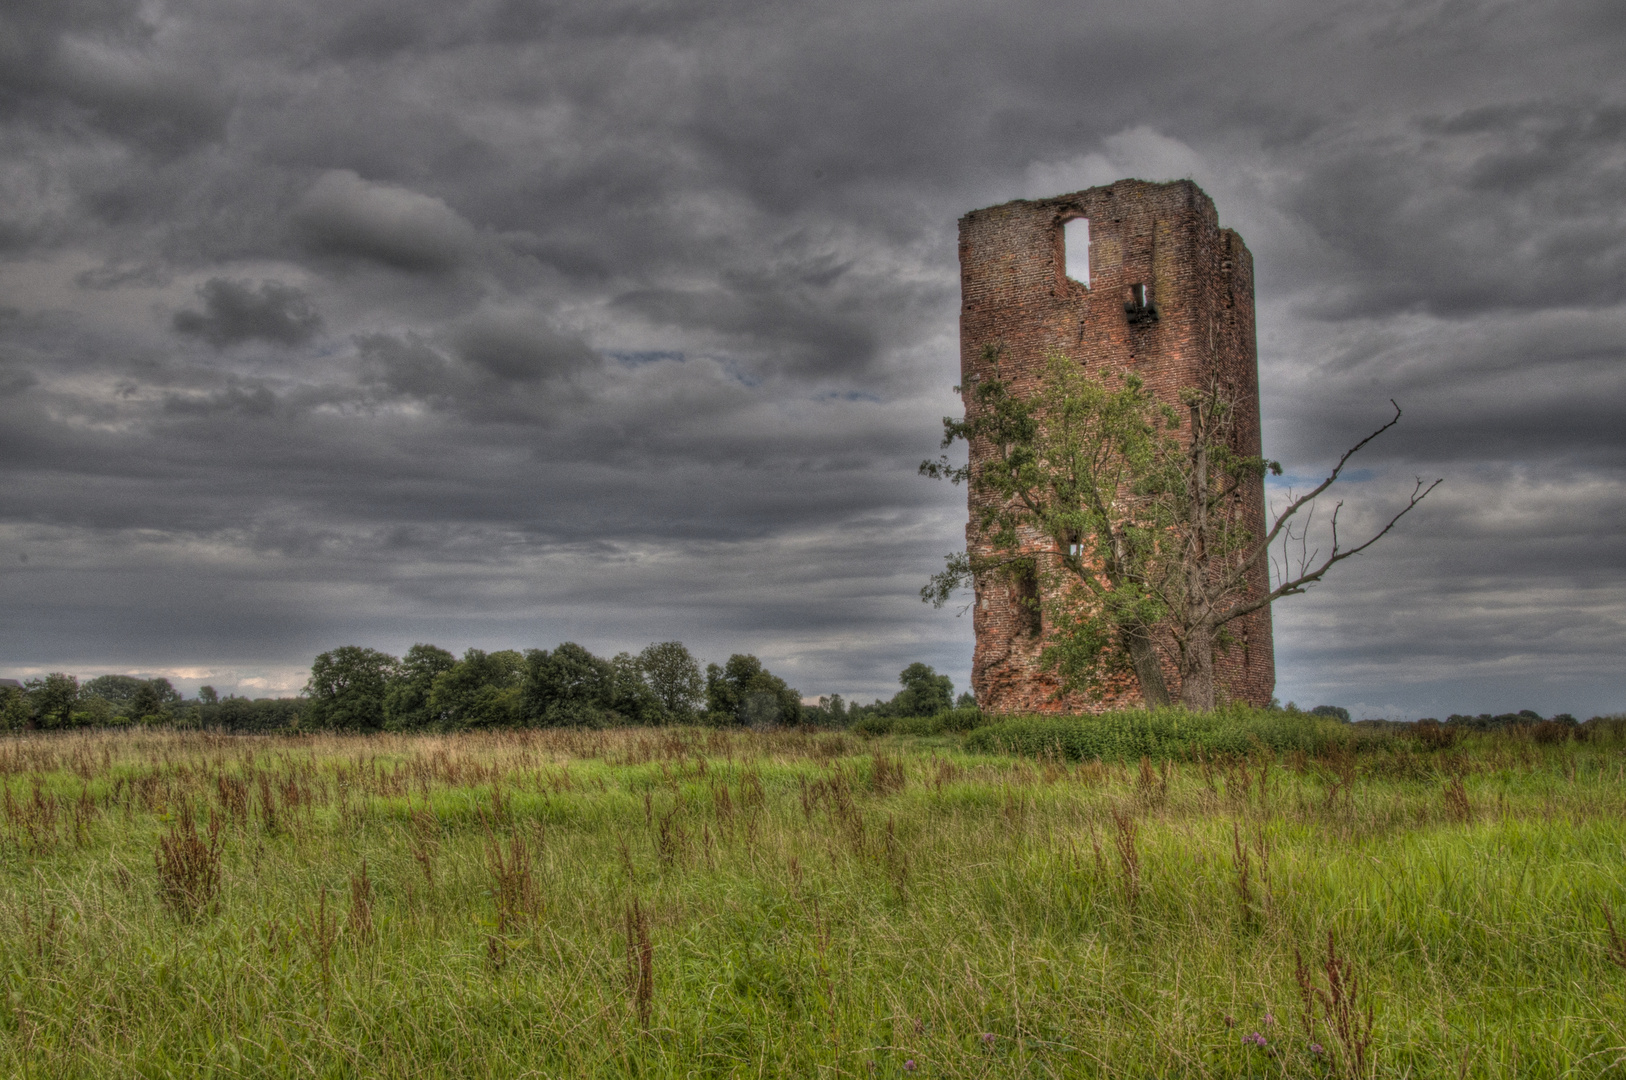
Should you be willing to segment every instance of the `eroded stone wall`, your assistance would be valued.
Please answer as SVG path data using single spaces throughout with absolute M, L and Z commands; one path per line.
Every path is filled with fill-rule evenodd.
M 1177 405 L 1180 388 L 1202 385 L 1217 374 L 1238 402 L 1238 449 L 1247 455 L 1260 453 L 1257 363 L 1251 254 L 1235 231 L 1220 228 L 1212 200 L 1189 180 L 1163 184 L 1125 180 L 1056 198 L 1008 203 L 968 213 L 960 220 L 962 385 L 969 408 L 974 381 L 989 374 L 984 346 L 998 346 L 1000 374 L 1020 393 L 1035 391 L 1048 356 L 1059 352 L 1092 371 L 1136 371 L 1160 399 Z M 992 577 L 977 584 L 974 606 L 975 648 L 972 683 L 980 704 L 993 712 L 1082 712 L 1140 703 L 1133 677 L 1119 679 L 1099 697 L 1057 696 L 1057 680 L 1038 665 L 1046 631 L 1020 602 L 1021 585 Z M 1269 607 L 1231 623 L 1234 645 L 1215 657 L 1219 696 L 1264 706 L 1273 696 L 1275 677 Z M 1066 277 L 1063 225 L 1076 218 L 1089 220 L 1089 285 Z M 1260 535 L 1265 523 L 1263 484 L 1245 494 L 1249 528 Z M 1023 547 L 1039 561 L 1059 558 L 1052 539 L 1028 536 Z M 1261 567 L 1250 584 L 1256 589 L 1268 588 L 1268 569 Z M 968 549 L 987 550 L 968 523 Z M 1145 310 L 1125 311 L 1144 295 Z

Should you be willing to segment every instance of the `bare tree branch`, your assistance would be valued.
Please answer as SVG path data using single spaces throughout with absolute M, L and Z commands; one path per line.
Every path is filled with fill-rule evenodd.
M 1375 543 L 1390 531 L 1396 523 L 1419 504 L 1430 493 L 1443 482 L 1443 478 L 1438 478 L 1424 486 L 1424 481 L 1419 476 L 1407 504 L 1379 531 L 1360 545 L 1346 551 L 1338 551 L 1336 510 L 1332 521 L 1333 537 L 1332 553 L 1319 567 L 1282 583 L 1262 597 L 1242 602 L 1228 609 L 1221 618 L 1221 623 L 1228 622 L 1266 605 L 1281 597 L 1305 593 L 1310 585 L 1320 580 L 1332 566 L 1361 552 Z

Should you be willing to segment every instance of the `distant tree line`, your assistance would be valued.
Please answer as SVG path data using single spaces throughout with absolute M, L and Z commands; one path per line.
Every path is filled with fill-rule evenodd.
M 1574 727 L 1581 722 L 1570 713 L 1559 713 L 1547 719 L 1534 710 L 1524 709 L 1519 711 L 1500 714 L 1450 714 L 1443 723 L 1461 730 L 1492 731 L 1512 727 L 1529 727 L 1542 724 L 1552 724 Z M 1288 713 L 1306 712 L 1349 723 L 1352 719 L 1348 709 L 1339 706 L 1320 705 L 1308 710 L 1302 710 L 1292 701 L 1281 707 L 1273 701 L 1270 708 L 1283 708 Z M 1414 722 L 1421 725 L 1440 724 L 1438 718 L 1428 717 Z M 1398 721 L 1366 720 L 1361 723 L 1380 723 L 1403 724 L 1412 722 Z M 1595 717 L 1600 720 L 1609 718 Z
M 879 733 L 891 730 L 895 726 L 892 721 L 938 716 L 953 711 L 974 713 L 977 707 L 974 697 L 966 692 L 955 698 L 951 678 L 937 674 L 931 666 L 918 662 L 909 665 L 898 676 L 903 689 L 887 701 L 877 700 L 868 705 L 846 703 L 838 694 L 819 698 L 818 722 L 826 726 L 854 727 Z
M 1547 723 L 1573 727 L 1580 725 L 1578 719 L 1569 713 L 1561 713 L 1546 719 L 1533 710 L 1526 709 L 1515 713 L 1495 714 L 1450 714 L 1445 723 L 1471 730 L 1488 731 L 1517 726 L 1530 726 Z
M 166 679 L 110 674 L 80 682 L 70 674 L 53 673 L 15 685 L 0 684 L 0 732 L 147 725 L 258 733 L 306 731 L 455 731 L 508 726 L 605 726 L 701 723 L 719 726 L 799 725 L 920 734 L 968 730 L 987 721 L 969 692 L 955 697 L 951 680 L 924 663 L 911 663 L 899 675 L 900 691 L 891 698 L 858 705 L 832 693 L 811 705 L 752 654 L 736 654 L 703 670 L 686 647 L 675 641 L 652 644 L 636 655 L 623 652 L 607 660 L 570 641 L 552 650 L 467 650 L 462 658 L 434 645 L 416 644 L 401 659 L 364 646 L 343 646 L 317 656 L 302 695 L 294 698 L 220 697 L 211 686 L 201 686 L 197 698 L 187 699 Z M 1503 714 L 1451 714 L 1443 723 L 1430 717 L 1414 724 L 1370 719 L 1358 723 L 1407 729 L 1432 726 L 1457 732 L 1526 727 L 1550 734 L 1582 726 L 1567 712 L 1547 718 L 1527 709 Z M 1273 702 L 1270 708 L 1351 722 L 1347 708 L 1324 704 L 1308 710 Z
M 681 642 L 653 643 L 637 655 L 623 652 L 605 660 L 572 641 L 549 650 L 466 651 L 462 658 L 428 643 L 415 645 L 400 659 L 362 646 L 346 646 L 317 656 L 305 693 L 308 728 L 366 731 L 455 731 L 491 727 L 596 727 L 685 723 L 759 727 L 779 725 L 847 726 L 868 715 L 926 716 L 954 707 L 952 682 L 923 663 L 912 664 L 899 675 L 903 689 L 889 701 L 850 707 L 838 694 L 820 698 L 817 705 L 804 704 L 799 692 L 749 654 L 734 654 L 723 664 L 700 665 Z
M 735 654 L 724 666 L 709 665 L 704 673 L 687 648 L 677 641 L 652 644 L 637 655 L 624 652 L 606 659 L 571 641 L 550 650 L 467 650 L 461 658 L 435 645 L 416 644 L 401 659 L 363 646 L 345 646 L 317 656 L 304 692 L 308 728 L 359 731 L 456 731 L 491 727 L 548 726 L 596 727 L 679 723 L 764 724 L 803 722 L 801 696 L 751 655 Z
M 671 640 L 605 659 L 570 641 L 550 650 L 467 650 L 461 658 L 436 645 L 417 643 L 400 657 L 359 645 L 343 646 L 317 655 L 300 698 L 220 697 L 212 687 L 202 686 L 196 699 L 185 699 L 167 679 L 108 674 L 80 684 L 75 677 L 58 672 L 0 691 L 0 730 L 159 725 L 251 732 L 302 731 L 457 731 L 497 727 L 593 727 L 703 723 L 719 726 L 817 725 L 845 727 L 866 718 L 928 716 L 954 706 L 952 682 L 923 663 L 910 664 L 900 675 L 901 691 L 890 700 L 850 706 L 837 694 L 804 706 L 799 693 L 750 654 L 732 654 L 724 664 L 702 667 L 682 643 Z
M 0 732 L 7 731 L 156 725 L 219 729 L 246 732 L 269 732 L 298 729 L 305 704 L 301 699 L 254 699 L 232 696 L 221 698 L 211 686 L 201 687 L 197 699 L 185 699 L 166 678 L 143 679 L 127 675 L 103 675 L 81 683 L 72 674 L 53 673 L 26 681 L 19 687 L 0 687 Z

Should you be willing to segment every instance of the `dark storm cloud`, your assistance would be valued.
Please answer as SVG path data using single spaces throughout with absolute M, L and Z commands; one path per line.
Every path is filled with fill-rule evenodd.
M 231 91 L 201 53 L 188 49 L 178 35 L 162 40 L 137 4 L 121 0 L 56 3 L 21 0 L 0 15 L 0 87 L 9 92 L 0 98 L 0 108 L 55 126 L 78 128 L 112 138 L 140 151 L 165 156 L 182 154 L 222 137 L 232 106 Z
M 272 281 L 261 281 L 257 288 L 246 282 L 215 277 L 197 289 L 204 306 L 204 311 L 184 310 L 173 315 L 172 327 L 179 334 L 199 337 L 218 348 L 256 339 L 284 345 L 297 345 L 310 340 L 322 322 L 307 296 L 299 289 Z
M 1626 301 L 1626 225 L 1618 211 L 1618 193 L 1626 183 L 1626 163 L 1618 151 L 1626 131 L 1626 106 L 1595 99 L 1574 101 L 1531 99 L 1418 118 L 1410 128 L 1396 133 L 1408 151 L 1398 166 L 1392 154 L 1364 142 L 1328 148 L 1297 196 L 1300 209 L 1338 254 L 1355 263 L 1349 291 L 1328 296 L 1328 314 L 1343 316 L 1413 309 L 1458 317 L 1514 307 L 1533 310 L 1606 306 Z
M 1256 253 L 1267 451 L 1309 477 L 1403 403 L 1403 424 L 1366 452 L 1341 522 L 1372 528 L 1421 473 L 1448 483 L 1346 575 L 1277 612 L 1284 697 L 1324 696 L 1396 712 L 1474 707 L 1618 708 L 1626 686 L 1608 674 L 1622 642 L 1626 360 L 1625 98 L 1598 74 L 1620 68 L 1626 31 L 1616 4 L 1380 3 L 1310 10 L 1270 2 L 1209 10 L 1185 4 L 704 4 L 257 0 L 246 5 L 23 0 L 0 12 L 0 302 L 0 460 L 7 496 L 0 518 L 0 675 L 57 667 L 219 672 L 214 685 L 297 688 L 311 652 L 346 641 L 499 646 L 579 639 L 606 651 L 679 636 L 712 658 L 755 650 L 806 692 L 885 694 L 906 662 L 924 658 L 966 684 L 970 626 L 919 604 L 914 591 L 963 535 L 963 493 L 917 479 L 957 380 L 955 219 L 972 207 L 1133 177 L 1197 179 Z
M 111 47 L 99 42 L 70 39 L 60 43 L 51 74 L 66 99 L 77 107 L 84 121 L 111 136 L 153 152 L 169 155 L 181 153 L 221 137 L 233 103 L 221 93 L 218 72 L 178 69 L 172 57 Z
M 452 269 L 470 254 L 477 238 L 471 226 L 442 201 L 395 185 L 369 183 L 348 169 L 327 173 L 317 180 L 294 211 L 293 220 L 305 243 L 314 251 L 325 254 L 371 260 L 396 269 L 411 272 L 442 272 Z
M 465 361 L 501 380 L 526 383 L 579 371 L 596 362 L 597 356 L 580 340 L 563 335 L 545 321 L 528 312 L 520 313 L 483 312 L 467 319 L 453 330 L 452 337 L 457 351 Z

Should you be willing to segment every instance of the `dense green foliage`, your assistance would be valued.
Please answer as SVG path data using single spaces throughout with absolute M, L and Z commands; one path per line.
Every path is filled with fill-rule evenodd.
M 1299 751 L 1313 755 L 1347 739 L 1348 726 L 1333 719 L 1306 713 L 1255 709 L 1234 706 L 1208 713 L 1195 713 L 1176 707 L 1153 710 L 1135 710 L 1090 716 L 1014 718 L 979 728 L 967 739 L 967 749 L 1018 753 L 1070 760 L 1126 761 L 1146 756 L 1156 759 L 1196 760 L 1199 756 L 1244 755 L 1262 747 L 1275 752 Z
M 1143 699 L 1159 704 L 1169 702 L 1151 628 L 1169 619 L 1171 586 L 1182 577 L 1180 540 L 1161 496 L 1182 486 L 1178 412 L 1160 401 L 1133 372 L 1112 385 L 1059 354 L 1048 357 L 1037 393 L 1022 392 L 999 375 L 999 347 L 987 345 L 982 356 L 989 372 L 975 382 L 965 418 L 944 417 L 944 449 L 959 441 L 982 448 L 964 466 L 952 466 L 947 458 L 921 463 L 922 474 L 967 484 L 971 491 L 978 545 L 948 558 L 947 566 L 921 593 L 940 607 L 955 589 L 998 578 L 1030 578 L 1034 620 L 1047 622 L 1051 631 L 1041 660 L 1072 690 L 1095 691 L 1109 675 L 1133 671 L 1140 679 Z M 1049 540 L 1058 558 L 1035 558 L 1033 536 Z M 1041 612 L 1040 594 L 1059 598 Z
M 1136 766 L 963 753 L 949 738 L 876 740 L 793 728 L 503 729 L 456 734 L 226 738 L 199 732 L 40 732 L 0 741 L 0 1072 L 36 1078 L 216 1076 L 357 1077 L 1038 1076 L 1543 1078 L 1618 1075 L 1626 1056 L 1626 734 L 1616 722 L 1496 730 L 1336 725 L 1366 753 L 1332 740 L 1320 753 L 1262 751 Z
M 855 733 L 871 735 L 938 735 L 968 732 L 992 720 L 971 703 L 947 709 L 928 715 L 894 715 L 884 711 L 875 710 L 865 711 L 855 710 L 856 716 L 851 728 Z
M 0 731 L 145 724 L 254 733 L 273 731 L 456 731 L 503 727 L 603 727 L 704 721 L 718 725 L 764 725 L 826 722 L 826 714 L 802 706 L 799 693 L 750 655 L 736 654 L 723 666 L 711 665 L 707 679 L 686 647 L 676 641 L 652 644 L 636 657 L 624 652 L 606 660 L 569 641 L 552 650 L 467 650 L 461 660 L 445 649 L 420 642 L 399 658 L 365 646 L 343 646 L 316 656 L 303 695 L 297 699 L 221 699 L 211 687 L 201 687 L 198 699 L 184 700 L 166 679 L 145 680 L 123 675 L 100 676 L 81 685 L 72 675 L 57 673 L 28 681 L 22 689 L 0 687 Z
M 711 665 L 703 683 L 697 662 L 680 642 L 655 643 L 636 656 L 624 652 L 606 660 L 572 641 L 551 650 L 467 650 L 461 660 L 433 645 L 417 644 L 401 659 L 350 645 L 318 656 L 305 692 L 310 704 L 306 720 L 310 729 L 414 731 L 455 731 L 503 727 L 600 727 L 688 722 L 697 719 L 703 702 L 709 723 L 754 725 L 802 722 L 800 695 L 750 655 L 736 654 L 723 666 Z
M 686 647 L 678 641 L 650 644 L 637 658 L 644 680 L 657 700 L 666 717 L 679 723 L 696 718 L 706 701 L 706 684 L 703 680 L 698 665 Z
M 324 652 L 315 659 L 305 691 L 311 702 L 309 716 L 314 726 L 358 731 L 379 730 L 383 725 L 383 703 L 397 663 L 394 657 L 374 649 L 357 646 L 344 646 L 329 652 Z
M 52 730 L 80 727 L 104 727 L 133 722 L 166 723 L 176 720 L 174 709 L 184 703 L 182 697 L 166 678 L 142 679 L 125 675 L 102 675 L 80 684 L 77 678 L 67 673 L 50 673 L 42 678 L 28 679 L 20 688 L 0 687 L 0 732 L 30 729 Z
M 802 719 L 799 695 L 752 656 L 736 654 L 722 669 L 712 664 L 710 678 L 702 684 L 698 664 L 680 642 L 653 643 L 637 657 L 625 652 L 606 660 L 572 641 L 551 650 L 467 650 L 461 660 L 433 645 L 417 644 L 401 659 L 350 645 L 318 656 L 306 688 L 308 728 L 345 730 L 454 731 L 504 727 L 598 727 L 686 722 L 696 719 L 704 688 L 709 721 L 727 724 L 797 723 Z
M 952 682 L 949 677 L 937 674 L 934 667 L 916 661 L 900 672 L 899 682 L 903 689 L 887 701 L 877 700 L 868 705 L 848 705 L 838 696 L 820 700 L 819 711 L 813 719 L 827 726 L 848 727 L 874 734 L 905 730 L 921 734 L 968 730 L 971 723 L 966 717 L 977 716 L 975 700 L 967 693 L 955 701 Z M 959 717 L 945 722 L 933 722 L 936 718 L 955 711 Z
M 438 716 L 431 703 L 436 678 L 456 666 L 457 660 L 451 652 L 429 644 L 419 643 L 411 647 L 396 666 L 384 694 L 383 709 L 386 728 L 395 731 L 407 731 L 434 727 Z
M 183 696 L 164 678 L 147 680 L 127 675 L 109 674 L 90 679 L 77 688 L 80 701 L 98 697 L 109 704 L 116 714 L 137 717 L 158 714 L 163 708 L 180 702 Z
M 802 708 L 799 693 L 765 669 L 755 656 L 736 654 L 724 665 L 709 664 L 706 671 L 706 693 L 709 715 L 737 723 L 759 725 L 799 722 Z
M 250 699 L 232 696 L 214 702 L 176 708 L 172 713 L 173 721 L 178 727 L 255 734 L 282 733 L 300 730 L 305 727 L 304 711 L 308 703 L 301 699 L 277 698 Z

